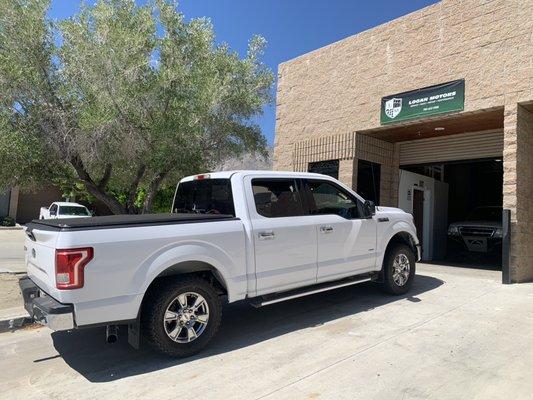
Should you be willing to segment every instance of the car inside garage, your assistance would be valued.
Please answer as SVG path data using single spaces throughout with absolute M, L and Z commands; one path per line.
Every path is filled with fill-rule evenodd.
M 389 203 L 413 215 L 414 220 L 422 247 L 422 261 L 491 269 L 501 269 L 502 239 L 503 169 L 503 108 L 494 108 L 477 112 L 431 118 L 425 121 L 410 122 L 359 132 L 365 136 L 374 149 L 390 148 L 398 159 L 389 165 L 381 164 L 381 189 L 385 189 L 388 181 L 393 189 L 397 188 L 397 199 L 390 195 Z M 385 175 L 388 167 L 393 169 L 393 177 L 398 170 L 398 181 Z M 356 188 L 364 187 L 363 183 L 364 174 L 359 174 Z M 360 147 L 365 148 L 366 142 L 361 140 Z
M 493 269 L 501 269 L 502 217 L 502 200 L 503 168 L 501 158 L 482 159 L 454 161 L 436 164 L 406 165 L 401 167 L 400 192 L 404 191 L 404 197 L 412 198 L 415 221 L 423 238 L 434 241 L 426 246 L 425 258 L 432 261 L 461 264 Z M 424 235 L 424 225 L 434 233 Z M 431 203 L 432 207 L 423 208 L 426 201 Z

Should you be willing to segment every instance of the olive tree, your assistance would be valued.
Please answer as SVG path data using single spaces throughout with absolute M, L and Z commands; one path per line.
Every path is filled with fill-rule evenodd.
M 271 99 L 272 73 L 260 60 L 265 44 L 261 37 L 251 37 L 247 53 L 243 58 L 225 44 L 216 44 L 212 25 L 208 19 L 185 20 L 174 2 L 163 0 L 153 1 L 138 7 L 133 0 L 101 0 L 90 6 L 82 3 L 80 12 L 71 19 L 55 22 L 46 17 L 50 0 L 5 0 L 0 3 L 0 150 L 0 188 L 12 185 L 33 186 L 49 181 L 73 186 L 81 182 L 88 193 L 105 204 L 112 213 L 150 212 L 156 193 L 162 184 L 183 175 L 209 169 L 225 159 L 247 153 L 265 153 L 265 139 L 257 125 L 250 122 Z

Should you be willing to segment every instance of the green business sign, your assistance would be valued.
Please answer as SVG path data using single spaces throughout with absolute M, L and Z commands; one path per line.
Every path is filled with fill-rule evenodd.
M 380 120 L 381 124 L 386 124 L 425 117 L 433 115 L 461 111 L 464 109 L 464 79 L 455 81 L 389 96 L 382 98 Z

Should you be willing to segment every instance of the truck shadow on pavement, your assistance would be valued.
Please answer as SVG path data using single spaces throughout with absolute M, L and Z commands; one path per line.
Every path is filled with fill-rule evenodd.
M 105 328 L 84 329 L 76 331 L 52 333 L 53 344 L 59 355 L 67 364 L 91 382 L 108 382 L 131 376 L 140 375 L 243 348 L 292 332 L 311 327 L 319 326 L 333 320 L 369 311 L 389 303 L 405 299 L 414 302 L 422 301 L 416 295 L 439 288 L 444 282 L 436 278 L 418 274 L 413 287 L 406 296 L 392 296 L 382 293 L 372 282 L 347 287 L 257 309 L 244 302 L 234 303 L 225 307 L 220 331 L 207 349 L 195 356 L 185 359 L 173 359 L 154 352 L 143 342 L 139 351 L 130 347 L 127 342 L 127 329 L 121 329 L 118 342 L 114 344 L 106 344 L 105 339 Z

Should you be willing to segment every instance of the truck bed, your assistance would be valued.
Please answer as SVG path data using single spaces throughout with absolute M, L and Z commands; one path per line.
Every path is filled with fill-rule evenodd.
M 207 263 L 213 262 L 225 277 L 232 290 L 227 295 L 243 298 L 247 288 L 246 271 L 246 250 L 244 226 L 241 220 L 230 214 L 179 214 L 124 215 L 52 220 L 39 220 L 29 223 L 26 230 L 27 238 L 25 242 L 28 275 L 41 291 L 60 303 L 73 305 L 76 327 L 110 321 L 118 321 L 135 319 L 147 288 L 163 271 L 176 264 L 196 260 Z M 83 269 L 83 287 L 70 290 L 57 288 L 57 250 L 91 248 L 93 257 Z
M 156 225 L 196 223 L 220 221 L 236 220 L 239 219 L 231 215 L 217 214 L 206 214 L 167 213 L 163 214 L 120 215 L 103 216 L 87 218 L 70 218 L 60 219 L 34 220 L 27 224 L 27 233 L 34 229 L 53 231 L 72 231 L 132 227 Z

